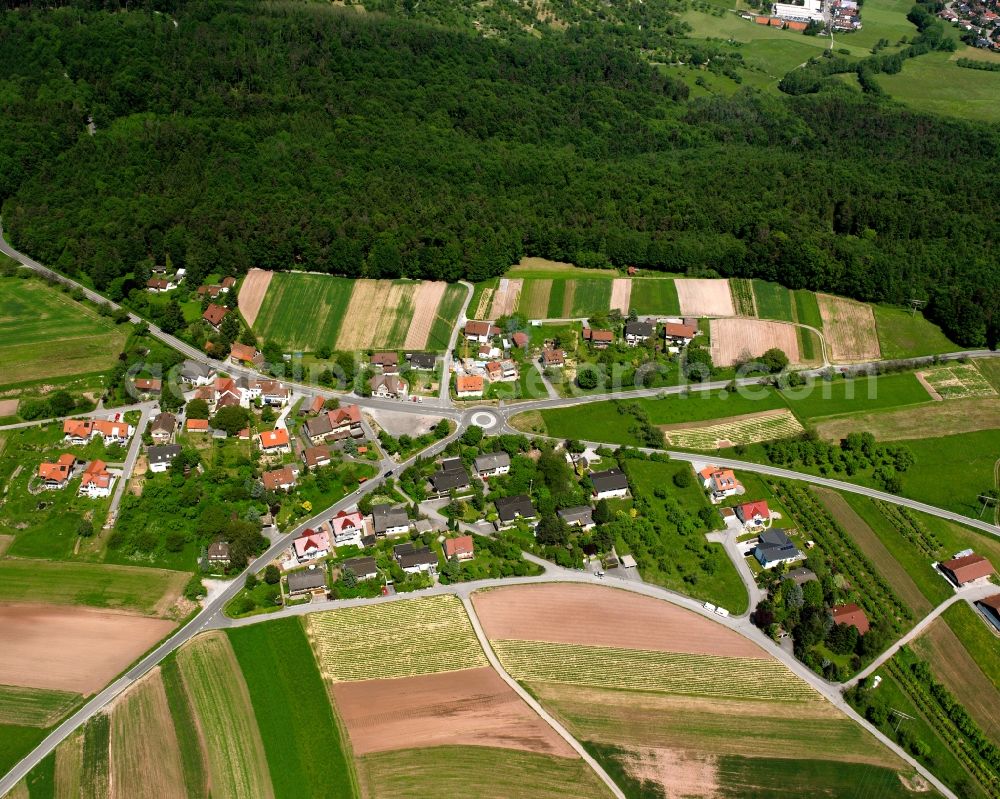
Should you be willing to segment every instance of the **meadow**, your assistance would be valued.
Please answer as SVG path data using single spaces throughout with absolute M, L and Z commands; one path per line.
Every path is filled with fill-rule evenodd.
M 254 324 L 254 330 L 264 341 L 273 341 L 289 349 L 315 350 L 320 345 L 333 346 L 335 342 L 355 284 L 353 280 L 322 275 L 278 272 L 273 276 Z
M 50 727 L 70 712 L 81 699 L 81 695 L 70 692 L 0 685 L 0 725 L 9 725 L 44 728 Z
M 247 684 L 257 724 L 264 744 L 276 799 L 318 799 L 358 795 L 351 759 L 345 749 L 345 742 L 300 619 L 286 618 L 263 624 L 231 629 L 227 633 Z
M 648 314 L 655 314 L 676 316 L 680 314 L 680 306 L 675 283 L 672 279 L 654 278 L 633 278 L 630 300 L 630 309 L 641 315 Z
M 894 98 L 919 111 L 936 113 L 975 121 L 994 122 L 1000 121 L 1000 108 L 995 100 L 1000 93 L 1000 73 L 959 68 L 953 61 L 959 57 L 968 57 L 961 53 L 934 52 L 905 62 L 902 71 L 894 75 L 879 75 L 876 82 Z
M 197 732 L 197 723 L 193 706 L 181 674 L 176 655 L 167 658 L 161 665 L 160 671 L 170 712 L 177 735 L 180 757 L 183 765 L 184 789 L 189 799 L 209 799 L 209 778 L 205 752 L 200 736 Z
M 1000 691 L 1000 640 L 992 633 L 978 613 L 966 603 L 960 602 L 947 609 L 942 617 L 971 657 L 997 690 Z
M 458 284 L 449 284 L 439 305 L 425 345 L 428 350 L 443 350 L 447 348 L 458 316 L 467 293 L 466 287 Z M 473 308 L 470 302 L 470 313 Z
M 0 278 L 0 343 L 0 361 L 4 366 L 1 388 L 18 384 L 45 381 L 50 384 L 58 384 L 72 377 L 106 372 L 114 363 L 126 340 L 126 331 L 85 305 L 76 302 L 65 294 L 36 279 Z
M 826 417 L 896 408 L 931 402 L 931 397 L 912 373 L 898 373 L 869 378 L 865 377 L 849 380 L 837 379 L 830 381 L 816 380 L 800 388 L 786 390 L 783 394 L 789 408 L 804 422 Z
M 793 307 L 793 296 L 790 290 L 779 284 L 764 280 L 754 279 L 753 284 L 753 291 L 755 299 L 758 318 L 790 322 L 796 321 L 795 313 Z
M 954 352 L 963 349 L 947 338 L 938 326 L 926 320 L 920 312 L 913 313 L 909 310 L 881 305 L 874 305 L 874 310 L 879 343 L 883 358 L 890 359 L 916 357 Z

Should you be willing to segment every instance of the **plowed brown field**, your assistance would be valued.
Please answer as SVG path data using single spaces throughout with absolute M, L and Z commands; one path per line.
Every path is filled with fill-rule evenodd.
M 252 326 L 256 320 L 274 272 L 254 268 L 249 270 L 240 287 L 238 298 L 238 307 L 248 325 Z

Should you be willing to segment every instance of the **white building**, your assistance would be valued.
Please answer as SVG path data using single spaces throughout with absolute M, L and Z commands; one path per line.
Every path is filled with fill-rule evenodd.
M 804 4 L 800 5 L 789 3 L 775 3 L 773 9 L 773 15 L 782 19 L 803 20 L 814 20 L 822 22 L 824 18 L 822 11 L 822 0 L 804 0 Z

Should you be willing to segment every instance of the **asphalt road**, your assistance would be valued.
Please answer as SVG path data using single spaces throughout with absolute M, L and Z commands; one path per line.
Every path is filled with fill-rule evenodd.
M 142 436 L 151 415 L 152 410 L 156 403 L 148 402 L 141 405 L 141 416 L 135 427 L 135 431 L 129 447 L 122 472 L 115 487 L 107 518 L 109 523 L 113 523 L 117 516 L 118 509 L 125 490 L 126 485 L 131 475 L 142 447 Z

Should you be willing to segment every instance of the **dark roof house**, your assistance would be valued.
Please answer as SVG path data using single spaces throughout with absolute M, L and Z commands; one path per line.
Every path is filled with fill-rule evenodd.
M 528 496 L 523 494 L 510 497 L 499 498 L 495 500 L 498 516 L 501 522 L 507 523 L 512 522 L 519 518 L 531 519 L 536 517 L 537 513 Z
M 287 578 L 288 586 L 288 591 L 290 595 L 301 593 L 310 592 L 314 590 L 327 588 L 327 582 L 325 569 L 318 568 L 316 569 L 307 569 L 290 573 Z
M 439 471 L 431 476 L 430 481 L 435 491 L 439 493 L 445 493 L 454 489 L 465 488 L 470 485 L 470 478 L 461 459 L 457 458 L 444 459 L 440 464 Z

